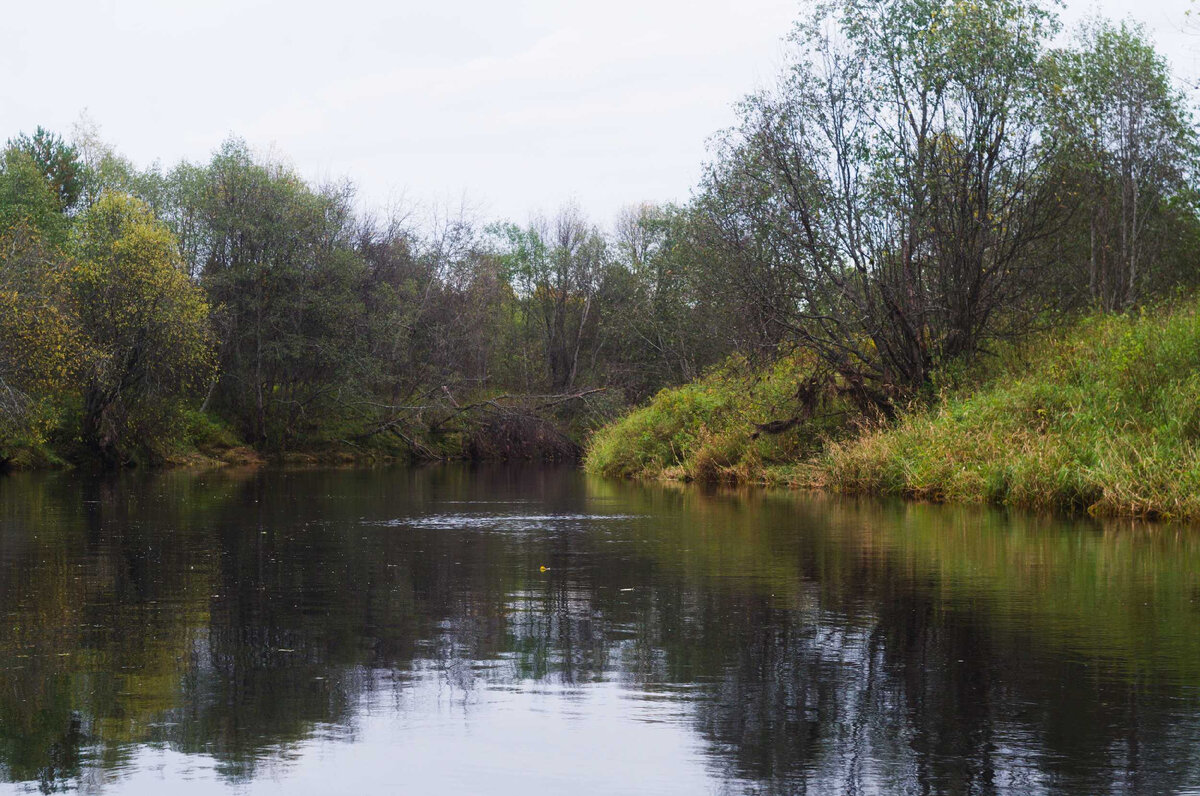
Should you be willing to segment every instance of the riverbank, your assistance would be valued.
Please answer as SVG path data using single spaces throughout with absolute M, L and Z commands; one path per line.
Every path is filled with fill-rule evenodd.
M 958 376 L 956 385 L 944 387 L 933 401 L 911 406 L 890 423 L 870 422 L 835 404 L 808 421 L 797 419 L 797 386 L 805 377 L 804 363 L 789 357 L 762 373 L 721 371 L 693 384 L 667 391 L 593 436 L 585 461 L 589 471 L 613 476 L 664 479 L 752 482 L 862 494 L 897 495 L 932 501 L 986 502 L 1024 508 L 1175 520 L 1200 519 L 1200 309 L 1193 300 L 1135 315 L 1087 317 L 1070 328 L 993 359 L 986 372 Z M 768 433 L 776 418 L 787 418 L 783 433 Z
M 578 441 L 588 432 L 584 420 L 566 413 L 560 417 L 542 416 L 491 400 L 479 402 L 488 411 L 458 411 L 386 426 L 368 433 L 350 431 L 342 435 L 316 435 L 282 447 L 250 444 L 217 415 L 191 410 L 179 411 L 169 434 L 163 436 L 153 448 L 131 451 L 127 460 L 118 463 L 97 461 L 69 430 L 71 424 L 64 424 L 0 450 L 0 472 L 84 468 L 210 469 L 230 466 L 239 468 L 275 465 L 294 467 L 339 467 L 462 461 L 492 461 L 578 462 L 584 450 Z

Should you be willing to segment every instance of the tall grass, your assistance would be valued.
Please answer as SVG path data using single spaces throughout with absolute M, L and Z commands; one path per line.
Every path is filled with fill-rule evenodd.
M 1026 368 L 1011 367 L 985 385 L 964 394 L 945 396 L 931 409 L 909 413 L 892 426 L 874 428 L 843 442 L 830 444 L 816 462 L 820 485 L 841 491 L 901 494 L 939 500 L 989 501 L 1030 508 L 1084 509 L 1094 514 L 1183 518 L 1200 518 L 1200 322 L 1195 301 L 1134 316 L 1091 317 L 1064 334 L 1044 340 L 1031 351 Z
M 798 393 L 813 371 L 813 361 L 803 354 L 784 355 L 768 368 L 759 370 L 736 358 L 692 384 L 660 391 L 649 403 L 594 434 L 588 446 L 584 465 L 589 471 L 610 476 L 715 481 L 756 481 L 786 473 L 787 466 L 806 459 L 819 449 L 824 436 L 838 427 L 836 407 L 799 423 L 780 435 L 760 432 L 758 424 L 795 417 L 799 409 Z
M 970 387 L 944 391 L 932 405 L 916 406 L 888 425 L 838 427 L 834 421 L 810 422 L 781 435 L 752 437 L 756 422 L 791 411 L 797 386 L 811 370 L 802 356 L 783 359 L 756 382 L 722 371 L 680 389 L 663 391 L 649 404 L 595 435 L 587 456 L 588 469 L 609 475 L 775 481 L 836 491 L 903 495 L 927 500 L 989 502 L 1029 508 L 1085 511 L 1098 515 L 1200 520 L 1200 302 L 1186 301 L 1132 315 L 1089 317 L 1066 331 L 1041 339 Z

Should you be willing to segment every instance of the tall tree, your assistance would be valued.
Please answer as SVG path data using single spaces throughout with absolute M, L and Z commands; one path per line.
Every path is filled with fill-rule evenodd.
M 331 423 L 362 383 L 359 375 L 365 335 L 361 286 L 366 267 L 354 250 L 350 194 L 339 185 L 315 191 L 283 164 L 256 159 L 242 141 L 230 140 L 216 154 L 202 179 L 189 169 L 177 169 L 179 207 L 168 211 L 173 218 L 193 224 L 185 250 L 203 261 L 192 265 L 216 310 L 215 317 L 221 340 L 221 374 L 215 397 L 251 441 L 275 447 L 284 446 L 316 423 Z
M 530 321 L 538 330 L 546 365 L 547 384 L 551 392 L 562 392 L 574 386 L 580 369 L 581 357 L 589 343 L 595 343 L 594 332 L 598 317 L 596 300 L 608 263 L 607 244 L 599 231 L 586 222 L 577 208 L 567 205 L 552 220 L 538 219 L 524 229 L 511 224 L 500 229 L 506 248 L 502 258 L 508 278 L 520 297 Z
M 770 321 L 822 355 L 862 403 L 888 409 L 896 392 L 923 388 L 941 362 L 971 354 L 1011 325 L 1024 300 L 1035 296 L 1036 267 L 1029 252 L 1056 229 L 1050 194 L 1039 175 L 1051 151 L 1041 134 L 1038 100 L 1032 92 L 1046 38 L 1055 28 L 1054 16 L 1038 0 L 986 0 L 945 3 L 938 0 L 843 0 L 823 6 L 797 30 L 798 58 L 777 88 L 746 100 L 742 125 L 725 137 L 699 200 L 745 289 L 758 298 Z
M 722 359 L 733 350 L 755 346 L 756 335 L 747 333 L 747 309 L 728 290 L 723 271 L 715 260 L 719 253 L 705 247 L 701 230 L 692 208 L 643 204 L 626 208 L 617 219 L 612 246 L 613 258 L 620 267 L 612 272 L 600 297 L 602 305 L 611 309 L 606 327 L 605 361 L 608 379 L 625 388 L 629 398 L 637 400 L 664 386 L 696 379 L 704 368 Z
M 24 226 L 35 232 L 53 246 L 65 245 L 71 222 L 63 213 L 58 195 L 32 156 L 25 150 L 11 146 L 0 153 L 0 228 L 11 230 L 19 226 Z
M 1158 227 L 1166 220 L 1178 226 L 1195 217 L 1194 184 L 1198 151 L 1194 123 L 1182 93 L 1173 84 L 1167 62 L 1147 40 L 1144 29 L 1131 22 L 1114 23 L 1098 18 L 1082 26 L 1075 47 L 1056 51 L 1048 62 L 1046 95 L 1056 127 L 1055 132 L 1064 145 L 1065 172 L 1083 210 L 1086 227 L 1086 283 L 1089 302 L 1106 310 L 1124 310 L 1138 301 L 1146 287 L 1155 285 L 1159 261 L 1169 241 L 1180 235 Z
M 66 260 L 62 252 L 27 224 L 19 223 L 0 232 L 0 465 L 12 458 L 15 449 L 42 441 L 51 419 L 46 399 L 69 389 L 82 353 L 76 322 L 65 288 Z
M 61 137 L 38 126 L 32 136 L 21 134 L 8 141 L 8 147 L 28 154 L 52 189 L 57 200 L 57 210 L 64 212 L 73 208 L 80 198 L 82 187 L 82 169 L 78 153 L 75 147 L 63 141 Z
M 146 204 L 126 195 L 108 192 L 86 211 L 78 231 L 76 261 L 70 280 L 84 348 L 85 363 L 82 384 L 81 437 L 86 448 L 107 462 L 121 462 L 139 449 L 152 452 L 178 398 L 202 383 L 212 367 L 208 305 L 200 289 L 189 279 L 180 260 L 176 242 L 167 227 L 155 219 Z

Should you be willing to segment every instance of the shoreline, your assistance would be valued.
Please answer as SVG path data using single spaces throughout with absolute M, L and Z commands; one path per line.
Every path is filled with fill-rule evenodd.
M 1200 301 L 1192 297 L 1134 314 L 1087 316 L 1026 346 L 999 352 L 984 371 L 960 373 L 938 392 L 899 408 L 891 421 L 868 420 L 834 396 L 815 413 L 805 414 L 796 394 L 814 368 L 803 357 L 784 357 L 766 369 L 733 364 L 680 387 L 664 391 L 592 436 L 585 461 L 589 471 L 605 475 L 702 481 L 755 482 L 849 494 L 912 498 L 934 502 L 983 504 L 1110 518 L 1136 518 L 1175 522 L 1200 520 Z
M 1166 524 L 1189 524 L 1200 520 L 1200 515 L 1168 512 L 1148 506 L 1140 511 L 1114 511 L 1099 502 L 1089 505 L 1051 502 L 1023 503 L 994 499 L 985 494 L 949 494 L 945 485 L 931 484 L 919 489 L 840 488 L 829 483 L 834 477 L 816 458 L 800 463 L 764 465 L 751 472 L 743 467 L 716 467 L 704 478 L 693 477 L 681 467 L 665 468 L 657 472 L 625 475 L 598 473 L 588 467 L 585 459 L 574 462 L 517 459 L 473 459 L 462 457 L 433 460 L 414 460 L 396 456 L 371 455 L 344 450 L 292 451 L 280 454 L 264 454 L 244 445 L 218 453 L 194 453 L 173 455 L 163 462 L 99 470 L 84 465 L 61 463 L 0 469 L 0 477 L 21 473 L 84 472 L 191 472 L 274 469 L 298 470 L 315 469 L 371 469 L 390 466 L 417 467 L 470 463 L 525 465 L 569 465 L 583 472 L 617 481 L 650 484 L 704 487 L 766 489 L 839 498 L 894 499 L 917 505 L 975 506 L 1075 519 L 1126 520 Z

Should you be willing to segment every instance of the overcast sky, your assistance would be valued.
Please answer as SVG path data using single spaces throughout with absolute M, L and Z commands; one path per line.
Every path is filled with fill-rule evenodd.
M 90 0 L 74 2 L 8 4 L 4 17 L 4 45 L 0 50 L 0 140 L 40 124 L 66 135 L 85 108 L 107 141 L 140 165 L 204 159 L 230 133 L 241 136 L 257 149 L 285 156 L 309 179 L 350 177 L 365 207 L 469 200 L 484 216 L 522 219 L 572 198 L 598 221 L 608 223 L 622 205 L 644 200 L 685 200 L 699 175 L 708 136 L 735 121 L 731 105 L 746 92 L 771 82 L 784 58 L 783 39 L 802 6 L 795 0 L 439 0 L 432 2 L 365 0 L 262 2 L 255 0 Z M 1183 33 L 1189 0 L 1104 0 L 1069 3 L 1063 17 L 1070 22 L 1097 8 L 1109 16 L 1141 19 L 1184 77 L 1200 77 L 1200 36 Z

